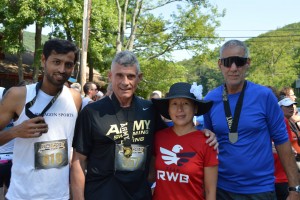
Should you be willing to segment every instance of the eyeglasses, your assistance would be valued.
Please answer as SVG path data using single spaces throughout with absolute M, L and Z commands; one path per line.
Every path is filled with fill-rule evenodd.
M 228 68 L 230 68 L 231 67 L 233 63 L 235 63 L 237 67 L 241 67 L 245 65 L 247 62 L 248 58 L 236 56 L 231 56 L 233 57 L 221 58 L 220 60 L 222 65 Z

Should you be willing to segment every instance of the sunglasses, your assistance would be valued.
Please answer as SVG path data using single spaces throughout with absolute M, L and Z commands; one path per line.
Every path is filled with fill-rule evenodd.
M 220 60 L 222 65 L 228 68 L 230 68 L 231 67 L 233 63 L 235 63 L 237 67 L 241 67 L 245 65 L 247 62 L 248 58 L 236 56 L 231 56 L 233 57 L 221 58 Z

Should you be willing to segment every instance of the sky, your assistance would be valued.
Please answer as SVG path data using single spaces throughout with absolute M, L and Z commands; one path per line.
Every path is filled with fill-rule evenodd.
M 245 40 L 254 37 L 271 30 L 275 30 L 289 24 L 293 23 L 300 22 L 300 0 L 228 0 L 208 0 L 212 5 L 216 5 L 220 11 L 226 8 L 226 14 L 224 18 L 219 18 L 221 25 L 216 31 L 220 37 L 225 37 L 225 41 L 231 39 L 236 39 Z M 173 57 L 174 61 L 177 61 L 191 58 L 192 54 L 185 50 L 173 53 Z M 165 15 L 167 15 L 171 13 L 173 9 L 171 7 L 167 9 L 164 8 L 161 12 Z M 33 32 L 35 27 L 31 26 L 26 30 Z M 50 30 L 49 28 L 47 29 L 43 29 L 43 34 L 47 34 Z
M 210 0 L 211 5 L 217 5 L 219 10 L 226 9 L 226 14 L 224 18 L 219 18 L 221 25 L 216 31 L 220 37 L 226 37 L 225 41 L 232 39 L 238 39 L 243 41 L 269 31 L 278 29 L 283 27 L 288 24 L 300 22 L 300 0 L 232 0 Z M 191 58 L 192 55 L 186 51 L 181 51 L 174 54 L 174 59 L 178 61 L 179 60 Z

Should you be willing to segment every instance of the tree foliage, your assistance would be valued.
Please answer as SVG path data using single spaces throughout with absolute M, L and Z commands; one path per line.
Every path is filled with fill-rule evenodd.
M 249 48 L 251 52 L 251 66 L 249 72 L 248 79 L 257 83 L 264 85 L 269 85 L 280 89 L 281 87 L 293 85 L 298 76 L 297 68 L 299 70 L 299 66 L 296 62 L 298 56 L 298 60 L 300 55 L 296 53 L 299 52 L 300 44 L 300 35 L 295 34 L 294 30 L 300 28 L 300 23 L 299 23 L 284 27 L 281 29 L 263 34 L 256 38 L 250 39 L 247 43 L 249 44 Z
M 170 62 L 164 60 L 154 59 L 150 61 L 145 59 L 140 59 L 141 71 L 142 69 L 143 75 L 143 80 L 139 85 L 139 87 L 137 91 L 138 95 L 139 95 L 147 99 L 152 92 L 152 91 L 156 90 L 160 90 L 164 95 L 167 91 L 168 93 L 169 88 L 173 83 L 180 82 L 186 82 L 187 80 L 187 76 L 188 72 L 186 68 L 182 65 Z
M 200 55 L 194 57 L 190 60 L 186 60 L 179 63 L 186 67 L 189 73 L 188 80 L 189 83 L 195 82 L 202 85 L 203 87 L 203 95 L 205 96 L 209 91 L 223 83 L 223 77 L 219 69 L 217 64 L 218 56 L 218 49 L 217 49 L 213 51 L 207 51 L 207 52 Z
M 136 0 L 128 2 L 128 0 L 116 0 L 117 4 L 119 18 L 119 22 L 117 42 L 117 50 L 124 49 L 132 50 L 138 54 L 148 59 L 151 59 L 161 57 L 165 58 L 170 56 L 171 52 L 175 50 L 188 49 L 198 54 L 207 49 L 208 44 L 212 44 L 217 41 L 216 36 L 215 29 L 220 25 L 218 19 L 224 15 L 224 12 L 220 13 L 218 12 L 217 8 L 208 3 L 206 0 L 172 0 L 146 1 L 140 0 Z M 167 9 L 171 6 L 175 7 L 174 4 L 177 4 L 176 10 L 169 16 L 158 16 L 153 13 L 158 9 Z M 134 44 L 133 46 L 129 44 Z

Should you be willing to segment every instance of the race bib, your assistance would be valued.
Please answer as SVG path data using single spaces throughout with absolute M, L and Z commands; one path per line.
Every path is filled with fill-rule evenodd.
M 130 157 L 126 157 L 124 154 L 123 144 L 116 144 L 115 148 L 115 170 L 124 171 L 129 171 L 144 170 L 145 168 L 146 159 L 147 155 L 147 147 L 149 146 L 145 146 L 137 144 L 132 144 L 132 154 Z
M 35 160 L 35 169 L 42 169 L 59 168 L 67 165 L 68 163 L 68 149 L 67 140 L 65 139 L 66 140 L 61 140 L 42 142 L 37 142 L 34 144 Z

